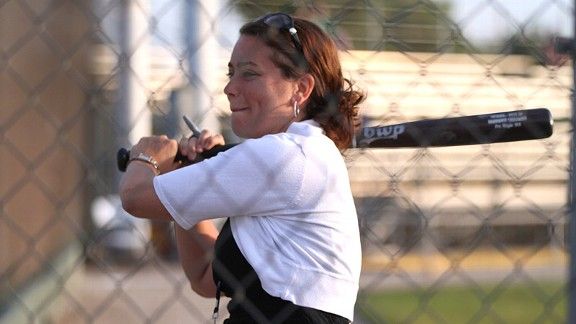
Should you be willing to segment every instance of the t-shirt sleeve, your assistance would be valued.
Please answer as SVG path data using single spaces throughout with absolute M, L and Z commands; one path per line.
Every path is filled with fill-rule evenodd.
M 157 196 L 176 222 L 186 230 L 202 220 L 225 217 L 244 216 L 267 216 L 287 210 L 293 204 L 302 183 L 304 159 L 302 151 L 298 144 L 287 138 L 276 136 L 266 136 L 260 139 L 248 140 L 210 159 L 155 177 L 154 186 Z

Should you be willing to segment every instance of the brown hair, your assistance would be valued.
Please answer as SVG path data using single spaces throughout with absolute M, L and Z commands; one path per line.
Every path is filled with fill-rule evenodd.
M 304 57 L 295 46 L 287 31 L 280 31 L 267 25 L 261 21 L 249 22 L 239 30 L 242 35 L 256 36 L 261 39 L 269 46 L 275 50 L 272 60 L 281 70 L 285 77 L 295 79 L 309 73 L 315 78 L 315 85 L 304 111 L 306 119 L 312 119 L 319 123 L 328 137 L 332 139 L 336 146 L 342 151 L 350 147 L 353 137 L 360 126 L 359 109 L 358 105 L 365 99 L 364 93 L 355 89 L 352 82 L 343 76 L 336 45 L 332 39 L 314 23 L 304 19 L 294 18 L 294 24 L 303 47 Z

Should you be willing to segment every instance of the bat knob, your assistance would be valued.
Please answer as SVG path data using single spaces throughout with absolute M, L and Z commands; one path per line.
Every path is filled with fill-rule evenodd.
M 119 171 L 124 172 L 126 171 L 127 165 L 129 161 L 130 155 L 130 151 L 124 148 L 120 148 L 117 153 L 117 167 Z

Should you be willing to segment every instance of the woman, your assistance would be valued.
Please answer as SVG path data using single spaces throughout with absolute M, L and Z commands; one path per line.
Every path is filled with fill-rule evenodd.
M 349 147 L 358 125 L 358 105 L 365 97 L 343 78 L 335 44 L 313 23 L 276 12 L 242 26 L 228 65 L 229 81 L 224 90 L 230 103 L 232 130 L 247 140 L 213 158 L 185 167 L 173 162 L 178 150 L 193 161 L 200 152 L 224 143 L 221 135 L 203 131 L 199 138 L 188 138 L 179 143 L 164 136 L 144 137 L 131 150 L 131 159 L 121 183 L 120 192 L 124 208 L 134 216 L 175 221 L 178 248 L 182 265 L 194 291 L 203 296 L 219 298 L 220 291 L 232 298 L 228 306 L 230 317 L 224 323 L 347 323 L 352 321 L 358 286 L 361 258 L 357 218 L 342 152 Z M 220 233 L 209 219 L 228 218 Z

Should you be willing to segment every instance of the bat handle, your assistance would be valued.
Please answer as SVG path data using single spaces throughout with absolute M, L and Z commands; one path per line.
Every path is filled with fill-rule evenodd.
M 120 148 L 117 153 L 116 159 L 117 163 L 117 167 L 119 171 L 124 172 L 126 171 L 127 165 L 129 161 L 130 153 L 130 151 L 125 148 Z
M 130 150 L 129 150 L 125 148 L 120 148 L 117 153 L 117 167 L 119 171 L 124 172 L 125 172 L 130 159 Z M 189 160 L 178 151 L 174 159 L 174 162 L 180 162 L 184 164 L 191 164 L 191 161 Z
M 174 162 L 180 162 L 185 165 L 191 164 L 199 161 L 203 159 L 207 159 L 212 157 L 216 155 L 221 152 L 225 151 L 237 144 L 225 144 L 216 146 L 200 154 L 200 159 L 194 160 L 196 161 L 191 161 L 184 156 L 178 151 L 174 159 Z M 120 148 L 117 153 L 117 167 L 120 172 L 125 172 L 130 158 L 130 151 L 125 148 Z
M 210 158 L 216 155 L 220 152 L 224 151 L 236 145 L 237 144 L 227 144 L 225 145 L 218 145 L 200 154 L 200 158 L 198 158 L 194 161 L 191 161 L 186 157 L 181 154 L 178 150 L 173 162 L 179 162 L 185 165 L 188 165 L 200 161 L 204 159 Z M 117 153 L 117 167 L 120 172 L 125 172 L 130 159 L 130 151 L 124 148 L 120 148 Z M 190 119 L 183 115 L 183 119 L 188 127 L 192 132 L 192 137 L 198 138 L 202 132 L 198 128 Z

